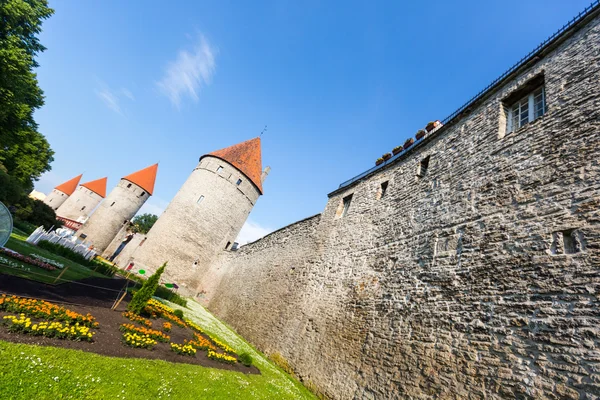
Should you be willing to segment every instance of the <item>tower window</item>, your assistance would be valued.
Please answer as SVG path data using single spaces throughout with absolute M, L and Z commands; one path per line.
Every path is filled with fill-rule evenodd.
M 112 207 L 115 203 L 116 202 L 111 202 L 113 203 L 109 206 Z
M 204 195 L 202 195 L 198 198 L 197 203 L 198 204 L 200 204 L 204 199 Z
M 343 217 L 346 215 L 349 209 L 353 195 L 354 194 L 351 194 L 343 198 L 343 209 L 341 215 Z
M 146 195 L 146 193 L 144 190 L 140 195 L 140 197 L 144 197 L 142 196 Z
M 388 186 L 389 181 L 384 181 L 386 182 L 381 183 L 380 189 L 379 194 L 380 192 L 379 199 L 380 199 L 384 197 L 386 193 Z
M 132 184 L 130 182 L 127 186 L 127 188 L 131 188 Z
M 239 178 L 236 183 L 236 185 L 238 185 L 239 186 L 242 182 L 241 178 L 240 180 Z
M 545 91 L 544 87 L 540 86 L 516 102 L 508 108 L 507 123 L 507 127 L 506 131 L 509 133 L 515 131 L 545 114 L 546 110 Z
M 229 249 L 229 248 L 231 244 L 231 242 L 227 242 L 226 247 L 225 245 L 225 249 Z
M 430 156 L 428 156 L 421 160 L 421 161 L 418 168 L 417 175 L 417 176 L 422 177 L 426 174 L 428 169 L 430 160 Z
M 86 206 L 83 206 L 81 209 L 81 211 L 85 210 Z
M 223 167 L 221 166 L 219 166 L 216 171 L 218 173 L 222 171 L 223 169 Z

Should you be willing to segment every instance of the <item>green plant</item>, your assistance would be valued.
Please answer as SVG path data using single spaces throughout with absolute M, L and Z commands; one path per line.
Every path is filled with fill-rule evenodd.
M 378 158 L 376 161 L 376 165 L 379 165 L 383 163 L 384 161 L 384 159 L 382 158 Z
M 244 365 L 248 367 L 252 365 L 252 358 L 249 353 L 243 352 L 245 353 L 240 354 L 238 358 L 238 361 Z
M 174 315 L 181 319 L 185 318 L 184 317 L 184 314 L 182 310 L 178 309 L 177 309 L 175 310 L 174 311 Z
M 291 375 L 294 375 L 294 371 L 287 360 L 279 353 L 275 352 L 276 353 L 272 353 L 269 357 L 273 363 L 274 363 L 287 373 Z
M 145 281 L 141 288 L 135 293 L 131 301 L 128 306 L 128 310 L 134 313 L 139 315 L 147 304 L 154 294 L 158 286 L 160 277 L 164 271 L 167 265 L 166 261 L 149 279 Z

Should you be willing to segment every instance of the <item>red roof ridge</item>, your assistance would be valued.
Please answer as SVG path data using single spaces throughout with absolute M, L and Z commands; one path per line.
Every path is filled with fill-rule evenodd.
M 261 143 L 260 136 L 252 139 L 236 144 L 226 148 L 209 153 L 208 155 L 222 159 L 235 167 L 248 177 L 252 183 L 256 186 L 260 194 L 263 195 L 261 176 L 262 172 Z
M 151 195 L 153 194 L 157 172 L 158 167 L 158 163 L 157 163 L 148 167 L 133 173 L 122 178 L 131 182 L 137 185 L 143 189 Z
M 55 189 L 64 193 L 69 196 L 76 190 L 77 186 L 79 183 L 83 174 L 81 174 L 55 187 Z
M 91 181 L 81 184 L 81 186 L 85 187 L 95 193 L 104 198 L 106 197 L 107 177 L 105 177 L 92 181 Z

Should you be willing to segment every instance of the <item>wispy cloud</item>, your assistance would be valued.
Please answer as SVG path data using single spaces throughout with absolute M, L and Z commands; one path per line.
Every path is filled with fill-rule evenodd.
M 132 101 L 135 99 L 131 91 L 125 88 L 121 88 L 120 90 L 113 90 L 105 83 L 99 80 L 97 80 L 99 88 L 95 89 L 96 94 L 109 109 L 123 116 L 123 111 L 121 105 L 121 100 L 126 98 Z
M 202 87 L 210 84 L 216 68 L 215 59 L 217 51 L 209 43 L 203 35 L 200 35 L 198 41 L 191 51 L 183 50 L 179 51 L 176 59 L 168 63 L 164 77 L 156 84 L 159 91 L 167 97 L 175 107 L 179 108 L 184 97 L 188 96 L 194 101 L 198 101 L 198 94 Z
M 236 240 L 240 245 L 243 245 L 254 241 L 259 239 L 272 232 L 273 230 L 269 228 L 263 226 L 251 220 L 247 220 L 240 232 Z

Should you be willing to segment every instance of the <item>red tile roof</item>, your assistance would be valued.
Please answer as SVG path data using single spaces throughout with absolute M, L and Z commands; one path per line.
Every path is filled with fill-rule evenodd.
M 261 142 L 259 137 L 216 151 L 209 153 L 208 155 L 222 159 L 234 166 L 250 179 L 258 189 L 261 195 L 263 192 L 261 178 L 262 171 L 261 150 Z
M 82 176 L 82 174 L 78 175 L 78 176 L 55 187 L 55 189 L 60 191 L 64 193 L 69 196 L 74 192 L 78 185 Z
M 158 168 L 158 164 L 155 164 L 146 168 L 133 173 L 122 178 L 131 182 L 137 185 L 143 189 L 151 195 L 153 194 L 154 187 Z
M 84 183 L 81 186 L 85 187 L 90 190 L 97 194 L 103 198 L 106 198 L 107 177 L 106 177 L 96 180 Z

